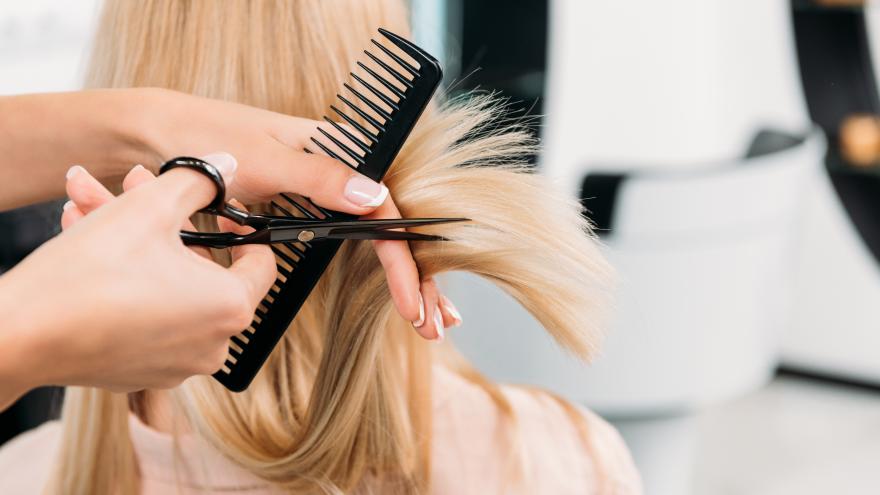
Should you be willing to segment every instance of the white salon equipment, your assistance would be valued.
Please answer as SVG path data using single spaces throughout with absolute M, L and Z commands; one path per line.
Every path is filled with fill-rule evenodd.
M 452 278 L 450 294 L 465 316 L 465 327 L 454 332 L 455 343 L 482 371 L 499 380 L 540 385 L 593 408 L 607 418 L 628 420 L 620 424 L 648 484 L 655 480 L 652 472 L 668 486 L 650 493 L 678 493 L 689 481 L 691 431 L 686 416 L 700 407 L 744 394 L 765 385 L 777 368 L 779 340 L 787 322 L 793 261 L 804 186 L 817 171 L 825 143 L 821 133 L 816 131 L 792 146 L 757 158 L 718 164 L 709 170 L 652 172 L 623 179 L 616 194 L 612 233 L 605 238 L 607 256 L 618 272 L 619 289 L 608 336 L 603 350 L 592 366 L 585 366 L 555 347 L 537 323 L 522 309 L 488 283 L 461 275 Z M 658 450 L 649 439 L 664 438 L 667 449 Z M 672 415 L 680 420 L 655 421 Z M 670 479 L 670 468 L 681 473 Z M 685 458 L 670 457 L 679 451 Z
M 786 1 L 707 2 L 699 0 L 609 2 L 558 0 L 551 4 L 550 47 L 543 137 L 546 148 L 538 169 L 578 196 L 586 175 L 600 173 L 625 176 L 617 188 L 606 252 L 620 274 L 618 298 L 603 353 L 590 368 L 573 361 L 555 347 L 537 324 L 507 297 L 484 282 L 461 276 L 452 278 L 449 291 L 465 316 L 465 327 L 452 333 L 456 343 L 481 370 L 497 380 L 541 385 L 594 408 L 622 429 L 644 479 L 647 494 L 687 494 L 693 452 L 691 414 L 703 406 L 739 396 L 765 384 L 778 364 L 779 343 L 789 307 L 791 255 L 803 186 L 818 169 L 826 146 L 820 132 L 811 129 L 800 90 L 789 11 Z M 758 157 L 744 158 L 758 129 L 780 128 L 803 138 Z M 656 449 L 656 440 L 661 438 L 666 448 Z

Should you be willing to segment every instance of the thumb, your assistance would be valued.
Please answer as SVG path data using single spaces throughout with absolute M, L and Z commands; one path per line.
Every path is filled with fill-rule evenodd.
M 176 215 L 174 220 L 184 221 L 197 211 L 209 205 L 217 194 L 216 186 L 208 177 L 194 170 L 189 170 L 185 168 L 177 168 L 160 175 L 151 185 L 151 193 L 159 195 L 159 201 L 173 204 Z M 235 172 L 237 168 L 237 161 L 230 153 L 218 152 L 200 158 L 215 167 L 223 177 L 225 183 L 229 185 L 234 179 Z

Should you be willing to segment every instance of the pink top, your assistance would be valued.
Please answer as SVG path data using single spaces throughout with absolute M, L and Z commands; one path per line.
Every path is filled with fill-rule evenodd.
M 591 442 L 589 446 L 580 440 L 575 426 L 560 406 L 551 398 L 512 387 L 503 387 L 504 392 L 516 411 L 524 471 L 522 487 L 540 487 L 540 494 L 641 494 L 640 481 L 626 447 L 617 432 L 603 420 L 583 408 L 579 408 L 585 419 Z M 457 375 L 437 366 L 434 372 L 434 410 L 432 468 L 432 494 L 480 494 L 536 492 L 511 484 L 507 455 L 510 431 L 501 421 L 501 414 L 485 391 Z M 143 495 L 178 493 L 232 492 L 253 495 L 265 495 L 279 493 L 263 481 L 228 460 L 193 435 L 179 438 L 177 453 L 171 436 L 151 429 L 132 414 L 130 421 L 130 432 L 140 466 Z M 40 493 L 48 478 L 60 438 L 60 423 L 51 422 L 18 437 L 0 449 L 0 494 L 9 495 Z M 601 478 L 595 469 L 598 464 L 603 470 Z

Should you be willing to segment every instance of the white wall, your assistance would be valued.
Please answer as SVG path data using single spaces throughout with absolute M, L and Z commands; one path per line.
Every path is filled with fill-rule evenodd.
M 551 37 L 547 92 L 546 154 L 542 164 L 544 171 L 569 183 L 582 176 L 582 166 L 589 163 L 609 163 L 629 167 L 649 165 L 687 167 L 741 156 L 758 125 L 771 125 L 794 131 L 804 130 L 808 124 L 798 73 L 787 0 L 743 0 L 732 2 L 697 0 L 650 1 L 554 0 L 551 4 Z
M 1 0 L 0 5 L 0 94 L 72 90 L 81 86 L 86 53 L 99 5 L 99 0 L 29 0 L 25 1 Z

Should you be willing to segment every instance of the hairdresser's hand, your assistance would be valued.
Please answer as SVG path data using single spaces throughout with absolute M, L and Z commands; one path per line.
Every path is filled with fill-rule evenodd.
M 300 194 L 329 209 L 376 218 L 398 218 L 399 214 L 384 185 L 369 180 L 338 161 L 323 154 L 310 141 L 319 125 L 332 133 L 336 132 L 330 124 L 280 114 L 243 105 L 202 98 L 162 89 L 133 89 L 133 99 L 141 98 L 145 101 L 137 107 L 144 109 L 138 129 L 145 130 L 141 141 L 147 143 L 153 157 L 150 167 L 157 171 L 163 160 L 180 155 L 202 155 L 222 148 L 238 159 L 235 181 L 229 185 L 229 196 L 248 204 L 266 202 L 283 192 Z M 439 294 L 433 280 L 421 281 L 407 242 L 374 242 L 379 258 L 385 268 L 391 296 L 399 313 L 414 325 L 418 333 L 428 340 L 443 338 L 441 321 L 434 318 L 435 309 L 443 313 L 446 326 L 459 324 L 460 318 L 451 302 Z M 321 138 L 327 145 L 334 147 L 327 139 Z M 316 153 L 304 153 L 305 148 Z
M 344 165 L 325 156 L 303 152 L 319 124 L 332 131 L 329 124 L 280 114 L 243 105 L 154 88 L 132 88 L 0 97 L 0 194 L 0 210 L 58 197 L 63 189 L 63 171 L 76 162 L 88 164 L 91 174 L 101 182 L 116 182 L 131 169 L 132 164 L 140 163 L 155 173 L 165 160 L 180 155 L 201 156 L 218 149 L 226 149 L 239 159 L 236 180 L 229 185 L 230 196 L 247 204 L 265 202 L 281 192 L 297 193 L 309 197 L 321 206 L 358 215 L 388 215 L 396 212 L 385 187 L 362 177 Z M 420 285 L 418 271 L 406 242 L 376 243 L 378 255 L 386 271 L 391 296 L 400 314 L 415 325 L 420 335 L 432 339 L 439 335 L 432 322 L 432 289 Z
M 412 323 L 420 335 L 427 339 L 442 339 L 444 328 L 461 324 L 461 317 L 449 299 L 441 295 L 433 278 L 419 282 L 418 274 L 413 262 L 407 243 L 396 241 L 374 241 L 375 248 L 379 256 L 386 264 L 386 269 L 407 276 L 411 275 L 416 284 L 414 289 L 420 307 L 417 311 L 417 320 Z M 112 200 L 113 196 L 106 188 L 85 171 L 75 166 L 68 175 L 67 192 L 71 200 L 65 206 L 62 218 L 62 228 L 67 229 L 84 217 Z M 139 165 L 130 171 L 123 182 L 123 188 L 127 191 L 153 180 L 155 176 Z M 399 218 L 400 215 L 390 198 L 368 216 L 372 218 Z M 204 158 L 215 164 L 223 165 L 229 170 L 234 170 L 234 157 L 225 153 L 217 153 Z M 219 218 L 221 230 L 235 230 L 238 226 L 225 219 Z M 192 249 L 208 259 L 209 253 L 205 248 L 192 247 Z M 188 230 L 195 230 L 189 222 L 185 222 L 183 227 Z M 397 265 L 398 260 L 402 260 L 403 266 Z M 391 289 L 399 291 L 400 286 Z
M 150 156 L 146 156 L 143 164 L 155 172 L 166 159 L 181 155 L 200 156 L 222 149 L 234 156 L 238 164 L 234 183 L 229 185 L 229 195 L 246 204 L 267 202 L 283 192 L 306 195 L 323 207 L 360 215 L 368 214 L 384 201 L 388 193 L 384 186 L 365 178 L 340 162 L 323 155 L 306 153 L 304 149 L 313 147 L 309 138 L 318 135 L 317 126 L 333 130 L 329 124 L 273 112 L 240 104 L 204 98 L 162 89 L 141 89 L 119 90 L 132 92 L 131 99 L 139 102 L 135 105 L 140 111 L 137 127 L 143 130 L 139 140 L 145 143 Z
M 189 170 L 174 170 L 156 179 L 140 166 L 125 179 L 130 190 L 116 200 L 100 186 L 79 191 L 88 194 L 107 194 L 92 199 L 105 204 L 36 251 L 0 280 L 0 312 L 4 320 L 4 331 L 0 335 L 5 354 L 0 382 L 0 402 L 9 398 L 10 390 L 23 391 L 42 384 L 70 384 L 96 386 L 122 391 L 174 386 L 192 374 L 208 374 L 217 371 L 226 359 L 228 338 L 247 326 L 258 303 L 275 280 L 274 258 L 268 246 L 251 245 L 234 248 L 232 265 L 227 269 L 201 256 L 181 244 L 178 231 L 189 226 L 188 216 L 208 203 L 215 193 L 213 184 L 204 176 Z M 81 167 L 73 168 L 69 180 L 81 184 L 95 180 Z M 74 223 L 73 208 L 67 207 L 65 223 Z

